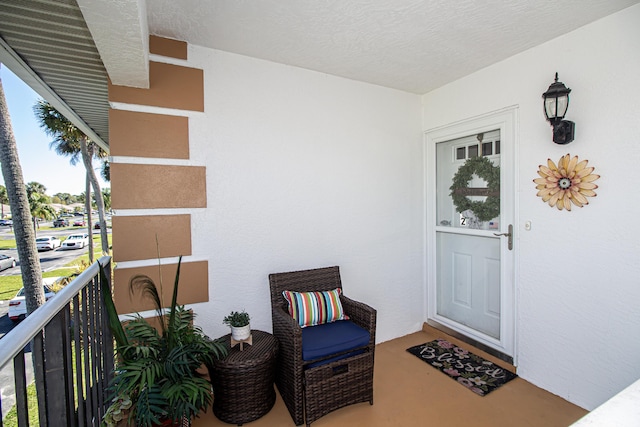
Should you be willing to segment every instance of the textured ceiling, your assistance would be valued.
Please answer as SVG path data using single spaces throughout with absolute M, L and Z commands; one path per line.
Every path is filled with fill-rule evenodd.
M 147 83 L 147 35 L 152 34 L 182 40 L 193 44 L 237 53 L 415 93 L 422 94 L 591 22 L 635 4 L 638 0 L 269 0 L 0 0 L 0 60 L 104 148 L 108 148 L 108 126 L 107 75 L 117 84 L 145 87 Z
M 151 0 L 146 3 L 150 34 L 183 40 L 193 44 L 241 54 L 416 93 L 422 94 L 605 16 L 635 4 L 638 0 L 416 0 L 265 0 L 259 1 L 237 0 Z

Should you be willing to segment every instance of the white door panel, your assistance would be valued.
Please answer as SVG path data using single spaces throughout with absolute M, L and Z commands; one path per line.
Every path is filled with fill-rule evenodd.
M 437 234 L 437 270 L 438 274 L 437 289 L 438 300 L 437 305 L 437 314 L 448 318 L 486 334 L 496 339 L 500 339 L 500 241 L 496 238 L 470 236 L 442 232 Z
M 511 357 L 515 354 L 515 319 L 514 282 L 515 247 L 510 249 L 508 245 L 509 239 L 501 234 L 510 232 L 509 225 L 515 222 L 514 183 L 516 108 L 511 108 L 427 132 L 425 141 L 426 195 L 426 245 L 427 319 L 435 321 Z M 500 172 L 500 208 L 491 220 L 480 221 L 472 211 L 458 212 L 451 196 L 452 182 L 459 168 L 471 158 L 486 157 Z M 468 200 L 483 202 L 486 198 L 488 183 L 474 173 L 464 190 Z

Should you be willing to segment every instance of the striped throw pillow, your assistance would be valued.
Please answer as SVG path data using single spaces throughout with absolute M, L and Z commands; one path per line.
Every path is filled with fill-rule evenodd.
M 301 327 L 304 327 L 333 322 L 339 320 L 345 320 L 349 318 L 344 312 L 340 301 L 341 289 L 337 288 L 331 291 L 311 292 L 307 292 L 283 291 L 283 296 L 287 300 L 290 315 L 296 320 Z

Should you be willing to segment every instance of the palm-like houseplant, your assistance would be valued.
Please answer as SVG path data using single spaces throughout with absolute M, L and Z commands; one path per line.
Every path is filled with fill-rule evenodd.
M 204 365 L 210 368 L 215 358 L 224 357 L 227 348 L 220 342 L 209 339 L 198 326 L 193 324 L 194 313 L 177 303 L 178 286 L 181 260 L 180 256 L 177 268 L 171 304 L 165 312 L 157 286 L 150 277 L 143 275 L 134 276 L 130 282 L 130 293 L 140 292 L 153 300 L 158 317 L 158 328 L 138 314 L 123 326 L 119 319 L 108 286 L 102 288 L 112 333 L 116 342 L 116 370 L 112 385 L 114 400 L 104 419 L 107 424 L 121 417 L 120 408 L 123 400 L 131 404 L 126 406 L 130 424 L 146 427 L 168 422 L 172 425 L 180 424 L 183 419 L 191 420 L 212 403 L 210 382 L 197 370 Z

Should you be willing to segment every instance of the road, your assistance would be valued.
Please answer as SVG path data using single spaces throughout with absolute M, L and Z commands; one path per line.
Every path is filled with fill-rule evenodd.
M 80 249 L 64 250 L 57 248 L 52 251 L 43 251 L 38 253 L 42 271 L 46 272 L 62 268 L 69 263 L 88 252 L 88 247 Z M 66 237 L 73 234 L 86 232 L 86 227 L 71 227 L 54 228 L 45 230 L 40 229 L 36 231 L 36 237 L 53 236 L 61 238 Z M 17 261 L 16 267 L 7 269 L 0 272 L 0 285 L 4 276 L 20 275 L 21 273 L 17 250 L 14 248 L 0 251 L 3 254 L 14 257 Z M 7 332 L 6 327 L 11 324 L 6 314 L 7 307 L 0 303 L 0 339 Z M 13 231 L 11 227 L 4 226 L 0 228 L 0 238 L 13 238 Z M 93 230 L 93 234 L 99 234 L 101 230 Z M 51 226 L 51 222 L 40 224 Z
M 64 267 L 65 265 L 88 252 L 88 247 L 80 249 L 68 250 L 62 250 L 58 248 L 52 251 L 44 251 L 38 253 L 43 273 Z M 86 229 L 81 227 L 67 227 L 37 232 L 37 237 L 48 236 L 56 236 L 61 238 L 76 233 L 86 232 Z M 6 314 L 8 310 L 8 302 L 4 302 L 0 301 L 0 339 L 14 327 L 13 322 L 11 322 Z M 0 272 L 0 285 L 2 282 L 2 277 L 21 274 L 19 260 L 17 266 Z M 17 249 L 7 249 L 0 252 L 2 253 L 11 256 L 18 260 Z M 0 232 L 0 236 L 12 236 L 13 234 L 9 227 L 1 227 Z M 99 230 L 94 230 L 94 234 L 99 234 Z
M 60 250 L 58 247 L 56 250 L 39 252 L 39 256 L 43 272 L 54 270 L 62 267 L 76 258 L 86 253 L 89 249 L 85 248 L 76 250 Z M 55 236 L 60 238 L 68 236 L 72 234 L 86 232 L 86 227 L 66 227 L 54 229 L 37 231 L 37 237 L 51 236 Z M 4 276 L 20 274 L 19 261 L 17 266 L 0 272 L 0 277 Z M 4 236 L 8 237 L 13 235 L 12 230 L 8 227 L 0 227 L 0 238 Z M 0 251 L 6 255 L 11 256 L 18 260 L 17 250 L 15 248 Z M 100 230 L 93 230 L 93 234 L 99 234 Z
M 16 325 L 12 322 L 7 315 L 9 301 L 0 301 L 0 339 L 7 333 Z

